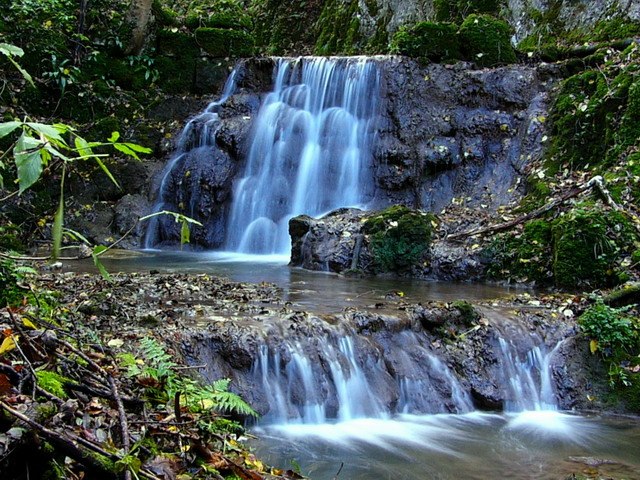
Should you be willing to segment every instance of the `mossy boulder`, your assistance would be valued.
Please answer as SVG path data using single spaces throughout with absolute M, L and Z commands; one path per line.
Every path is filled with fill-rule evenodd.
M 556 285 L 563 287 L 590 286 L 604 286 L 618 283 L 615 263 L 622 251 L 629 248 L 633 241 L 633 227 L 623 214 L 613 211 L 606 211 L 596 208 L 575 208 L 570 213 L 555 220 L 552 228 L 553 254 L 552 265 Z
M 170 27 L 179 25 L 179 17 L 178 13 L 167 7 L 163 5 L 160 0 L 154 0 L 152 4 L 152 12 L 156 22 L 160 26 L 170 26 Z
M 619 261 L 633 251 L 637 236 L 629 220 L 620 212 L 607 210 L 591 204 L 583 204 L 552 220 L 537 219 L 529 221 L 521 232 L 498 236 L 487 250 L 487 255 L 491 262 L 486 272 L 489 278 L 533 282 L 543 285 L 553 284 L 565 288 L 588 287 L 595 288 L 615 285 L 622 279 Z
M 498 236 L 492 243 L 489 249 L 491 261 L 487 273 L 490 278 L 505 278 L 518 281 L 526 281 L 541 284 L 549 283 L 552 277 L 549 259 L 551 255 L 551 223 L 545 220 L 532 220 L 525 225 L 521 233 Z
M 489 15 L 482 15 L 472 14 L 466 18 L 459 30 L 460 42 L 463 52 L 468 59 L 474 61 L 479 67 L 489 67 L 504 64 L 514 63 L 516 59 L 515 52 L 511 44 L 510 39 L 512 33 L 511 28 L 508 24 Z
M 458 28 L 455 24 L 451 23 L 420 22 L 411 27 L 404 27 L 398 30 L 394 35 L 391 44 L 391 48 L 392 52 L 413 57 L 422 57 L 437 62 L 444 60 L 452 60 L 461 58 L 461 54 L 458 33 L 457 35 Z
M 252 55 L 254 51 L 254 39 L 251 34 L 241 30 L 232 30 L 221 28 L 199 27 L 195 32 L 195 38 L 198 45 L 209 54 L 215 57 L 225 57 L 229 56 L 236 57 L 247 57 Z
M 400 205 L 390 207 L 370 217 L 364 222 L 363 231 L 367 236 L 370 251 L 379 272 L 401 272 L 410 270 L 412 266 L 420 263 L 428 252 L 431 241 L 433 226 L 435 219 L 433 215 L 414 210 L 404 206 Z
M 551 114 L 553 141 L 549 154 L 558 163 L 566 163 L 574 168 L 588 165 L 605 167 L 614 163 L 631 147 L 640 145 L 640 79 L 637 75 L 640 71 L 640 52 L 636 46 L 630 57 L 633 62 L 608 65 L 605 69 L 591 69 L 576 74 L 564 81 L 556 97 Z

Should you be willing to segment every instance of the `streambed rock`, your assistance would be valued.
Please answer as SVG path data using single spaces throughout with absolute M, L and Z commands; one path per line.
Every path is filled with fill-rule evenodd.
M 348 274 L 366 273 L 371 274 L 389 272 L 377 261 L 371 233 L 365 232 L 367 220 L 380 215 L 384 215 L 384 211 L 364 211 L 356 209 L 339 209 L 318 219 L 303 215 L 290 219 L 289 228 L 292 244 L 290 265 L 301 267 L 306 269 Z M 426 237 L 424 243 L 425 255 L 416 262 L 406 266 L 400 265 L 394 273 L 429 279 L 449 281 L 470 281 L 482 278 L 486 265 L 486 261 L 479 250 L 469 250 L 468 247 L 437 238 L 431 244 Z M 405 241 L 401 235 L 393 241 Z M 402 255 L 405 250 L 398 250 L 397 254 Z M 416 215 L 421 215 L 420 211 L 414 211 Z M 407 239 L 408 245 L 413 240 Z

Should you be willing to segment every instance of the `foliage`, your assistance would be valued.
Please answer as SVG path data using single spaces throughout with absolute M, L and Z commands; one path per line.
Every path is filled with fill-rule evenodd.
M 143 385 L 148 385 L 147 392 L 154 401 L 166 403 L 178 398 L 183 397 L 189 410 L 195 412 L 217 411 L 223 413 L 231 413 L 246 416 L 257 416 L 256 412 L 236 394 L 228 391 L 230 381 L 226 379 L 219 380 L 209 385 L 202 385 L 194 380 L 176 373 L 176 364 L 173 359 L 155 339 L 145 338 L 140 341 L 140 352 L 142 356 L 138 359 L 130 354 L 120 356 L 122 365 L 127 368 L 127 375 L 131 377 L 137 377 Z
M 342 2 L 339 0 L 327 0 L 325 4 L 316 25 L 317 33 L 317 38 L 315 48 L 315 54 L 320 55 L 345 54 L 351 54 L 359 50 L 358 45 L 360 42 L 359 31 L 360 27 L 359 12 L 359 5 L 357 0 L 350 0 L 346 2 Z
M 0 43 L 0 54 L 4 55 L 8 60 L 20 73 L 24 78 L 24 79 L 28 81 L 31 86 L 35 86 L 32 78 L 28 72 L 22 68 L 18 62 L 13 57 L 21 57 L 24 55 L 24 51 L 20 48 L 14 45 L 4 43 Z
M 509 25 L 505 22 L 488 15 L 482 15 L 472 14 L 467 17 L 462 24 L 459 31 L 461 48 L 466 57 L 482 67 L 489 67 L 502 64 L 515 63 L 516 57 L 510 39 L 512 31 Z
M 28 290 L 22 285 L 29 276 L 37 273 L 33 268 L 25 266 L 17 265 L 12 260 L 4 258 L 0 258 L 0 307 L 8 306 L 14 306 L 20 304 L 28 293 Z
M 70 380 L 55 372 L 48 370 L 38 370 L 36 373 L 37 383 L 42 389 L 64 400 L 68 398 L 68 395 L 64 388 L 65 383 Z
M 12 121 L 0 123 L 0 139 L 17 131 L 21 133 L 14 144 L 12 150 L 19 188 L 17 192 L 22 193 L 39 180 L 45 168 L 54 169 L 59 165 L 61 166 L 59 200 L 52 227 L 53 250 L 52 255 L 55 260 L 59 256 L 62 239 L 64 212 L 64 184 L 67 171 L 74 167 L 74 163 L 81 161 L 94 160 L 115 185 L 119 186 L 117 182 L 102 159 L 107 154 L 97 153 L 95 149 L 101 147 L 108 146 L 128 156 L 138 159 L 138 153 L 150 153 L 150 149 L 129 142 L 119 143 L 119 132 L 113 132 L 107 143 L 95 142 L 88 142 L 77 134 L 74 128 L 64 124 L 57 124 L 51 125 L 33 122 L 21 121 Z M 6 165 L 0 163 L 0 169 L 5 169 Z M 65 137 L 71 138 L 72 145 Z M 0 186 L 4 177 L 0 176 Z
M 633 250 L 637 237 L 628 219 L 619 212 L 607 211 L 590 204 L 582 204 L 553 220 L 533 220 L 526 223 L 522 232 L 501 235 L 494 239 L 486 252 L 491 261 L 487 271 L 488 277 L 555 285 L 567 288 L 574 288 L 580 286 L 600 287 L 618 283 L 618 266 L 622 257 Z
M 368 235 L 370 247 L 377 269 L 382 272 L 388 271 L 399 272 L 408 270 L 421 261 L 429 249 L 433 226 L 435 219 L 432 215 L 412 210 L 407 207 L 399 205 L 390 207 L 368 218 L 364 224 L 364 232 Z
M 408 28 L 404 27 L 400 28 L 394 35 L 391 44 L 391 52 L 414 57 L 423 57 L 436 62 L 444 60 L 452 60 L 461 58 L 460 46 L 457 32 L 458 28 L 455 24 L 446 23 L 420 22 Z
M 555 99 L 551 115 L 553 139 L 549 155 L 555 163 L 566 164 L 573 168 L 584 167 L 588 165 L 605 167 L 611 165 L 633 148 L 637 147 L 640 136 L 640 80 L 637 75 L 640 70 L 640 48 L 634 44 L 630 49 L 611 61 L 602 69 L 589 69 L 573 76 L 564 81 Z
M 602 356 L 609 363 L 608 374 L 613 396 L 627 403 L 628 407 L 638 411 L 640 407 L 637 396 L 640 385 L 640 368 L 638 358 L 640 351 L 640 323 L 637 316 L 630 315 L 632 306 L 614 308 L 605 304 L 601 298 L 597 298 L 595 302 L 579 317 L 578 322 L 582 331 L 590 338 L 590 349 L 592 353 L 600 352 Z

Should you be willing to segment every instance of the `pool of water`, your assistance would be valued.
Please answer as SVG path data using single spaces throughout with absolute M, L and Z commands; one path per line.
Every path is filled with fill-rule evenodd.
M 346 479 L 422 479 L 564 479 L 574 474 L 581 474 L 591 478 L 640 479 L 640 419 L 583 416 L 550 411 L 509 414 L 472 413 L 461 415 L 404 415 L 388 419 L 361 419 L 335 424 L 309 425 L 278 425 L 255 428 L 259 439 L 252 441 L 258 455 L 273 464 L 288 468 L 298 464 L 303 472 L 315 480 Z
M 313 272 L 288 266 L 289 256 L 267 255 L 243 255 L 235 253 L 215 252 L 147 252 L 116 251 L 102 259 L 109 272 L 143 272 L 156 271 L 162 273 L 205 273 L 227 277 L 234 281 L 258 283 L 263 282 L 276 283 L 282 290 L 284 300 L 292 302 L 301 308 L 314 311 L 319 310 L 330 313 L 340 311 L 349 306 L 362 307 L 383 303 L 388 296 L 399 293 L 411 303 L 428 301 L 485 300 L 507 297 L 523 290 L 503 286 L 473 283 L 453 283 L 380 277 L 356 278 L 321 272 Z M 90 260 L 75 262 L 66 262 L 65 269 L 72 271 L 96 271 Z

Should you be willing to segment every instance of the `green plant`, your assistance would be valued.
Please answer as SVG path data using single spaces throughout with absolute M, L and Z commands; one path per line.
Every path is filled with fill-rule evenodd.
M 68 396 L 64 388 L 64 384 L 70 380 L 54 372 L 46 370 L 39 370 L 35 372 L 38 385 L 44 390 L 64 400 L 68 398 Z
M 579 318 L 578 322 L 583 332 L 592 339 L 591 352 L 599 351 L 605 356 L 611 356 L 620 350 L 627 350 L 638 346 L 640 326 L 635 318 L 625 315 L 631 307 L 614 308 L 605 304 L 602 299 L 598 298 L 595 303 L 586 310 Z
M 8 305 L 13 306 L 19 304 L 28 293 L 29 291 L 23 284 L 28 277 L 37 273 L 33 268 L 27 266 L 17 265 L 10 259 L 0 257 L 0 306 L 4 306 Z
M 236 394 L 228 390 L 230 379 L 222 379 L 208 385 L 202 385 L 193 379 L 177 373 L 176 369 L 177 365 L 159 342 L 151 338 L 143 338 L 140 344 L 140 359 L 131 354 L 124 354 L 120 356 L 121 365 L 126 368 L 128 377 L 136 377 L 146 386 L 150 398 L 157 402 L 171 402 L 184 397 L 185 405 L 191 412 L 202 412 L 215 411 L 223 413 L 233 413 L 245 416 L 257 416 L 256 412 Z
M 27 71 L 23 69 L 20 65 L 13 57 L 21 57 L 24 55 L 24 51 L 20 48 L 14 45 L 4 43 L 0 43 L 0 53 L 6 57 L 9 61 L 21 74 L 29 83 L 32 87 L 36 87 L 31 76 Z
M 190 224 L 201 226 L 203 226 L 201 222 L 184 215 L 175 212 L 163 210 L 140 218 L 139 220 L 142 221 L 161 215 L 166 215 L 173 216 L 176 223 L 181 223 L 181 233 L 180 240 L 181 246 L 185 244 L 190 242 Z
M 52 256 L 55 259 L 59 257 L 63 233 L 64 203 L 64 183 L 68 170 L 72 169 L 75 162 L 91 160 L 95 161 L 114 184 L 120 186 L 102 160 L 108 154 L 98 153 L 94 150 L 101 147 L 110 147 L 127 155 L 138 159 L 138 153 L 151 153 L 150 149 L 129 142 L 119 143 L 119 132 L 114 132 L 107 142 L 88 142 L 77 134 L 73 127 L 63 124 L 45 124 L 18 120 L 0 123 L 0 139 L 17 131 L 21 133 L 11 148 L 13 155 L 18 185 L 17 193 L 21 194 L 39 180 L 45 168 L 52 170 L 60 168 L 60 185 L 58 205 L 52 227 L 52 237 L 53 241 Z M 8 166 L 0 161 L 0 171 Z M 0 187 L 3 183 L 3 178 L 0 174 Z M 100 253 L 94 252 L 94 257 Z

